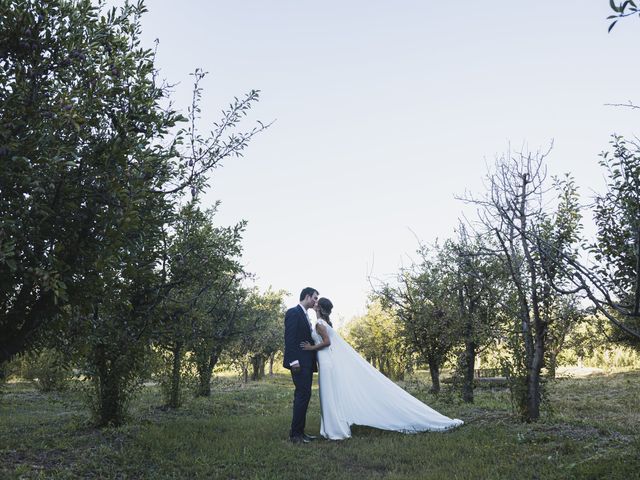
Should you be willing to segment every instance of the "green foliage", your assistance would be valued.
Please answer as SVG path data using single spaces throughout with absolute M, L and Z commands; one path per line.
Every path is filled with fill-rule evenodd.
M 597 368 L 607 370 L 623 367 L 628 367 L 640 369 L 640 353 L 635 349 L 621 345 L 616 339 L 615 335 L 616 329 L 602 317 L 592 316 L 581 323 L 568 335 L 565 346 L 557 359 L 559 365 Z
M 596 270 L 605 284 L 608 302 L 611 308 L 612 315 L 617 317 L 623 329 L 618 336 L 620 340 L 625 340 L 631 344 L 640 345 L 640 337 L 636 338 L 630 332 L 640 332 L 640 168 L 640 146 L 619 136 L 613 136 L 612 142 L 613 152 L 603 152 L 600 163 L 606 170 L 608 180 L 606 193 L 595 198 L 594 217 L 597 229 L 596 241 L 590 248 L 597 262 Z
M 453 305 L 457 313 L 457 322 L 455 326 L 459 340 L 454 352 L 457 356 L 456 366 L 454 370 L 453 383 L 459 387 L 464 401 L 473 402 L 475 360 L 478 354 L 500 335 L 500 321 L 505 319 L 498 306 L 508 290 L 507 275 L 500 261 L 493 253 L 488 242 L 477 234 L 473 238 L 469 235 L 465 226 L 461 224 L 458 230 L 458 239 L 445 241 L 438 253 L 438 261 L 442 268 L 442 277 L 446 290 L 453 300 Z
M 19 372 L 21 377 L 33 381 L 39 390 L 43 392 L 62 391 L 68 387 L 69 380 L 73 375 L 72 369 L 67 359 L 64 355 L 57 351 L 52 349 L 43 349 L 36 352 L 32 352 L 20 358 L 21 367 Z
M 0 71 L 0 190 L 2 194 L 0 205 L 0 260 L 0 327 L 4 333 L 0 345 L 0 361 L 28 347 L 48 327 L 65 318 L 65 305 L 86 306 L 102 289 L 96 270 L 119 261 L 118 252 L 129 234 L 139 228 L 139 208 L 149 199 L 149 208 L 163 199 L 150 197 L 150 189 L 166 182 L 168 171 L 163 166 L 167 154 L 153 145 L 153 139 L 165 134 L 181 118 L 174 112 L 160 108 L 159 103 L 165 93 L 155 84 L 152 51 L 140 48 L 138 16 L 144 12 L 143 4 L 126 6 L 120 14 L 111 11 L 103 18 L 91 1 L 60 1 L 44 2 L 33 1 L 0 3 L 0 25 L 3 67 Z
M 353 319 L 345 328 L 345 337 L 354 348 L 368 361 L 385 375 L 392 379 L 397 380 L 403 379 L 406 373 L 412 371 L 414 362 L 401 331 L 402 327 L 399 319 L 389 312 L 384 310 L 379 299 L 373 299 L 367 306 L 367 312 L 363 316 Z
M 428 364 L 432 379 L 432 390 L 437 393 L 440 388 L 440 371 L 453 347 L 458 341 L 459 312 L 456 306 L 454 294 L 448 289 L 444 277 L 444 266 L 438 257 L 439 247 L 435 246 L 433 252 L 421 246 L 419 250 L 420 262 L 400 271 L 395 285 L 384 284 L 377 294 L 384 309 L 398 318 L 401 326 L 400 330 L 410 351 L 419 355 L 420 359 Z
M 198 123 L 201 95 L 199 84 L 205 72 L 195 71 L 194 99 L 187 119 L 170 107 L 170 88 L 157 80 L 153 51 L 140 45 L 140 18 L 146 10 L 142 1 L 106 11 L 103 3 L 95 5 L 90 0 L 57 0 L 45 3 L 29 0 L 22 2 L 1 1 L 0 6 L 2 68 L 0 72 L 0 210 L 0 327 L 4 333 L 0 341 L 0 363 L 52 333 L 85 328 L 89 325 L 78 325 L 93 316 L 94 308 L 107 295 L 118 295 L 126 305 L 154 304 L 153 294 L 158 285 L 155 268 L 160 260 L 164 226 L 172 220 L 175 202 L 189 189 L 194 197 L 207 185 L 207 174 L 227 156 L 240 156 L 252 136 L 266 127 L 261 125 L 247 132 L 235 132 L 235 128 L 259 96 L 256 90 L 241 99 L 235 99 L 208 136 L 200 135 Z M 189 127 L 177 129 L 188 119 Z M 126 295 L 125 288 L 137 298 Z
M 636 146 L 619 136 L 614 136 L 612 142 L 613 152 L 603 152 L 600 165 L 605 168 L 608 179 L 607 192 L 596 197 L 594 213 L 597 229 L 597 243 L 591 246 L 597 260 L 602 262 L 599 266 L 599 270 L 608 280 L 616 295 L 625 300 L 633 290 L 637 266 L 636 239 L 640 223 L 640 154 Z
M 113 313 L 106 313 L 95 318 L 94 330 L 84 346 L 88 349 L 83 353 L 82 373 L 90 380 L 87 391 L 88 402 L 93 414 L 94 422 L 97 426 L 120 425 L 126 421 L 128 405 L 137 392 L 143 381 L 141 375 L 149 355 L 149 347 L 146 342 L 130 343 L 135 331 L 131 331 L 126 326 L 122 329 L 114 328 L 114 324 L 119 325 L 122 317 Z M 126 320 L 121 323 L 126 324 Z
M 234 101 L 207 136 L 199 132 L 202 70 L 195 70 L 193 101 L 186 118 L 171 108 L 170 88 L 158 81 L 153 51 L 140 45 L 141 16 L 147 11 L 142 1 L 107 10 L 103 2 L 95 4 L 89 0 L 54 0 L 50 2 L 27 0 L 23 2 L 0 1 L 0 193 L 0 331 L 0 364 L 47 339 L 56 339 L 64 351 L 73 350 L 86 375 L 94 381 L 96 413 L 100 424 L 121 423 L 132 386 L 138 384 L 161 318 L 157 309 L 167 294 L 177 286 L 166 279 L 167 233 L 176 217 L 178 203 L 189 190 L 193 199 L 207 186 L 209 172 L 226 157 L 241 155 L 252 136 L 266 127 L 262 124 L 246 133 L 234 130 L 259 96 L 256 90 Z
M 635 0 L 623 0 L 618 3 L 614 0 L 609 0 L 610 6 L 615 13 L 606 18 L 609 20 L 614 20 L 609 24 L 608 32 L 610 32 L 619 20 L 625 17 L 631 16 L 636 14 L 640 15 L 640 10 L 636 4 Z
M 547 356 L 545 362 L 549 378 L 554 378 L 557 365 L 558 365 L 558 357 L 564 350 L 569 337 L 582 325 L 587 321 L 587 316 L 583 308 L 579 308 L 579 299 L 575 296 L 565 296 L 557 300 L 554 310 L 548 315 L 551 319 L 547 332 Z
M 243 309 L 242 316 L 243 330 L 238 333 L 237 337 L 229 346 L 225 354 L 225 361 L 234 366 L 241 374 L 243 379 L 246 383 L 249 378 L 249 372 L 251 368 L 251 380 L 259 380 L 264 378 L 266 362 L 273 359 L 276 354 L 282 350 L 282 343 L 284 335 L 284 325 L 283 320 L 286 309 L 284 298 L 286 291 L 274 291 L 270 289 L 262 293 L 255 289 L 249 293 Z
M 175 351 L 163 349 L 156 352 L 159 359 L 159 368 L 155 377 L 158 382 L 165 406 L 171 408 L 178 408 L 182 406 L 186 396 L 189 392 L 194 390 L 197 382 L 197 374 L 190 353 L 183 350 Z
M 637 350 L 622 346 L 616 345 L 601 345 L 592 351 L 588 357 L 581 359 L 582 366 L 600 368 L 609 371 L 618 368 L 627 368 L 640 369 L 640 355 Z
M 237 339 L 249 327 L 243 314 L 248 292 L 241 284 L 242 277 L 233 274 L 231 275 L 223 275 L 210 291 L 205 300 L 206 304 L 206 315 L 201 318 L 202 322 L 197 324 L 197 332 L 190 347 L 193 353 L 199 377 L 198 396 L 209 396 L 211 392 L 211 382 L 212 372 L 220 360 L 221 356 Z
M 559 324 L 554 316 L 559 312 L 558 303 L 562 299 L 557 287 L 567 284 L 569 276 L 559 265 L 559 260 L 576 258 L 581 226 L 577 190 L 571 177 L 555 181 L 558 197 L 556 211 L 550 214 L 543 194 L 547 191 L 545 159 L 550 150 L 546 152 L 508 152 L 500 157 L 487 178 L 488 192 L 482 200 L 469 199 L 481 206 L 480 219 L 487 235 L 491 237 L 504 271 L 508 272 L 509 283 L 501 302 L 503 317 L 507 319 L 503 336 L 512 353 L 511 358 L 505 358 L 503 367 L 507 370 L 516 405 L 526 421 L 536 421 L 540 415 L 540 406 L 543 396 L 542 371 L 547 355 L 549 326 L 554 323 Z
M 209 337 L 211 302 L 217 302 L 224 293 L 216 290 L 230 278 L 234 281 L 245 274 L 240 264 L 241 236 L 245 225 L 244 221 L 231 228 L 216 227 L 214 223 L 215 208 L 202 212 L 195 202 L 191 202 L 181 209 L 174 226 L 174 230 L 166 239 L 166 254 L 162 266 L 166 284 L 171 286 L 159 305 L 157 314 L 159 321 L 153 340 L 166 353 L 162 377 L 167 395 L 167 405 L 176 409 L 180 404 L 183 375 L 186 366 L 183 361 L 187 353 L 202 343 L 202 337 Z

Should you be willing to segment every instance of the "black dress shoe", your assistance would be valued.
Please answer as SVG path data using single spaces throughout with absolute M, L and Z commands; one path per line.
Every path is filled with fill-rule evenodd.
M 307 439 L 302 436 L 293 436 L 295 437 L 290 437 L 290 441 L 294 444 L 303 444 L 310 443 L 310 440 Z
M 303 434 L 302 436 L 303 440 L 307 440 L 307 442 L 309 442 L 317 439 L 317 436 L 307 435 L 308 434 Z

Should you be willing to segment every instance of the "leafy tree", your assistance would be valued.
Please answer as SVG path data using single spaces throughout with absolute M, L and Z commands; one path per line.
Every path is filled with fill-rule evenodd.
M 404 379 L 405 374 L 413 369 L 413 360 L 410 349 L 408 349 L 403 335 L 401 321 L 390 312 L 384 309 L 380 299 L 374 297 L 367 306 L 367 310 L 364 316 L 355 319 L 348 325 L 347 337 L 356 349 L 375 367 L 383 374 L 394 380 L 400 380 Z
M 262 294 L 255 290 L 251 291 L 247 299 L 243 313 L 243 319 L 244 329 L 230 347 L 227 353 L 228 360 L 239 369 L 245 382 L 249 380 L 249 373 L 251 369 L 251 380 L 259 380 L 264 377 L 266 362 L 282 348 L 282 340 L 284 333 L 283 319 L 286 308 L 284 302 L 285 291 L 274 291 L 270 289 Z
M 284 299 L 286 292 L 282 290 L 276 291 L 269 289 L 262 294 L 257 294 L 255 298 L 255 302 L 252 306 L 252 315 L 257 317 L 255 323 L 260 326 L 256 332 L 258 339 L 257 346 L 254 350 L 252 357 L 252 380 L 258 380 L 264 377 L 266 363 L 269 362 L 269 373 L 273 376 L 273 365 L 276 355 L 281 352 L 283 347 L 282 340 L 284 333 L 284 327 L 283 320 L 286 310 L 286 305 Z
M 576 296 L 565 295 L 561 297 L 554 306 L 553 317 L 547 332 L 547 358 L 545 362 L 547 369 L 549 378 L 555 378 L 558 364 L 558 357 L 566 346 L 567 340 L 578 327 L 585 321 L 586 315 L 584 311 L 580 306 L 580 299 Z
M 509 362 L 512 393 L 523 420 L 534 421 L 539 418 L 542 397 L 541 374 L 546 355 L 548 325 L 553 321 L 551 314 L 558 295 L 552 285 L 564 283 L 565 275 L 549 263 L 548 246 L 552 244 L 554 252 L 565 257 L 572 258 L 576 256 L 576 243 L 578 239 L 580 214 L 577 209 L 576 188 L 570 179 L 559 183 L 560 197 L 556 214 L 551 219 L 543 206 L 543 195 L 545 191 L 546 169 L 543 163 L 549 151 L 543 153 L 509 152 L 497 160 L 495 170 L 488 175 L 489 193 L 482 199 L 470 199 L 481 207 L 481 220 L 487 232 L 493 236 L 498 247 L 498 254 L 509 276 L 514 294 L 513 303 L 507 301 L 506 306 L 513 305 L 513 310 L 506 315 L 515 320 L 509 340 L 513 355 Z M 529 241 L 535 237 L 544 241 L 536 243 Z
M 184 356 L 198 340 L 199 326 L 206 322 L 208 293 L 226 276 L 243 272 L 239 260 L 241 249 L 241 235 L 246 223 L 242 222 L 233 227 L 227 228 L 214 227 L 214 209 L 202 212 L 195 202 L 191 202 L 182 209 L 174 227 L 174 233 L 168 240 L 168 255 L 162 272 L 166 270 L 167 282 L 173 286 L 162 302 L 159 309 L 160 324 L 156 337 L 156 343 L 166 350 L 169 358 L 170 371 L 168 375 L 167 405 L 176 409 L 180 404 L 181 386 Z
M 500 303 L 504 300 L 505 282 L 505 273 L 499 262 L 481 237 L 471 238 L 464 225 L 460 225 L 456 241 L 447 240 L 438 253 L 439 263 L 442 267 L 444 287 L 457 309 L 458 323 L 456 327 L 458 337 L 463 341 L 464 349 L 459 358 L 458 368 L 463 372 L 461 385 L 462 397 L 465 402 L 473 402 L 474 394 L 475 358 L 499 336 L 499 321 L 502 317 L 498 312 Z
M 401 322 L 403 336 L 413 352 L 417 353 L 429 367 L 432 383 L 431 391 L 437 394 L 440 390 L 440 371 L 453 347 L 457 343 L 456 328 L 458 313 L 454 301 L 443 280 L 442 264 L 438 260 L 436 255 L 421 247 L 418 252 L 422 260 L 408 268 L 403 268 L 398 275 L 396 285 L 384 284 L 377 293 L 385 309 L 393 313 Z
M 538 244 L 545 257 L 545 263 L 560 271 L 567 282 L 562 285 L 554 284 L 555 290 L 568 294 L 582 294 L 592 302 L 596 311 L 616 327 L 618 340 L 636 347 L 640 344 L 640 145 L 615 135 L 612 140 L 613 152 L 603 152 L 600 163 L 607 172 L 607 193 L 596 196 L 593 214 L 597 229 L 595 241 L 587 247 L 593 259 L 588 263 L 575 256 L 567 255 L 540 236 L 530 235 L 530 242 Z
M 620 330 L 619 338 L 640 347 L 640 145 L 634 142 L 630 142 L 619 136 L 614 136 L 612 142 L 613 152 L 603 152 L 601 164 L 607 171 L 608 181 L 606 194 L 596 196 L 594 215 L 597 228 L 596 242 L 590 248 L 598 264 L 595 271 L 604 284 L 594 285 L 602 296 L 596 297 L 594 290 L 587 290 L 587 294 L 601 313 L 605 314 Z
M 247 289 L 242 287 L 242 280 L 246 277 L 243 272 L 233 272 L 221 276 L 204 296 L 204 306 L 203 313 L 196 324 L 196 331 L 190 348 L 192 352 L 198 375 L 197 396 L 211 396 L 211 380 L 214 369 L 222 357 L 224 352 L 229 349 L 235 340 L 249 328 L 245 324 L 244 311 L 248 294 Z
M 404 379 L 405 373 L 411 370 L 413 362 L 402 333 L 402 326 L 398 318 L 384 308 L 380 299 L 374 298 L 368 303 L 366 314 L 355 319 L 346 327 L 346 336 L 355 349 L 383 374 L 395 380 Z
M 170 135 L 185 118 L 162 103 L 169 103 L 169 89 L 157 81 L 153 51 L 140 46 L 140 16 L 146 11 L 143 2 L 104 12 L 102 4 L 94 5 L 90 0 L 14 1 L 0 0 L 0 261 L 0 364 L 44 339 L 69 329 L 68 320 L 94 318 L 94 303 L 106 292 L 107 278 L 119 278 L 114 272 L 122 266 L 123 252 L 130 256 L 130 245 L 159 239 L 155 232 L 139 232 L 140 228 L 152 228 L 171 219 L 173 204 L 186 188 L 196 193 L 207 185 L 207 173 L 227 156 L 239 155 L 251 137 L 264 127 L 260 126 L 246 133 L 230 133 L 258 97 L 255 91 L 232 104 L 209 137 L 200 136 L 197 127 L 202 72 L 197 72 L 193 106 L 190 110 L 190 126 Z M 149 262 L 157 261 L 155 245 L 148 243 L 144 250 Z
M 61 333 L 74 335 L 86 364 L 86 373 L 96 382 L 98 423 L 121 423 L 129 388 L 148 350 L 157 317 L 151 314 L 171 288 L 159 268 L 163 258 L 164 231 L 175 216 L 175 205 L 188 189 L 194 197 L 207 185 L 207 174 L 226 157 L 240 155 L 252 136 L 264 128 L 263 124 L 245 133 L 233 130 L 259 96 L 255 91 L 232 103 L 210 135 L 200 135 L 198 126 L 203 72 L 196 70 L 193 102 L 186 119 L 170 107 L 169 89 L 157 81 L 153 51 L 140 46 L 140 16 L 146 11 L 143 2 L 107 11 L 88 0 L 40 2 L 29 0 L 20 3 L 0 1 L 0 65 L 0 222 L 0 329 L 0 363 L 37 344 L 43 338 L 61 338 Z M 188 120 L 188 126 L 178 130 L 178 125 Z

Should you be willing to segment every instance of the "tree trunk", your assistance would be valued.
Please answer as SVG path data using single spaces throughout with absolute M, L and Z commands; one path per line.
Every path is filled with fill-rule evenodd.
M 219 359 L 219 352 L 216 350 L 210 354 L 210 356 L 203 361 L 197 363 L 198 377 L 199 380 L 196 396 L 205 397 L 209 397 L 211 394 L 211 385 L 212 373 Z
M 548 356 L 548 363 L 547 367 L 548 377 L 552 379 L 556 379 L 557 361 L 557 352 L 553 351 L 549 351 Z
M 432 360 L 428 359 L 428 363 L 429 367 L 432 384 L 430 391 L 431 393 L 438 394 L 440 390 L 440 366 L 437 361 Z
M 249 373 L 248 365 L 246 363 L 242 365 L 242 375 L 243 381 L 245 384 L 248 383 Z
M 462 387 L 462 397 L 464 402 L 469 403 L 474 403 L 474 383 L 475 361 L 476 346 L 474 341 L 468 341 L 465 346 L 465 350 L 463 358 L 464 375 Z
M 269 360 L 269 376 L 272 377 L 273 377 L 274 373 L 273 372 L 273 368 L 275 356 L 275 353 L 274 353 L 270 355 Z
M 109 355 L 113 353 L 103 345 L 101 345 L 94 349 L 93 359 L 97 372 L 97 376 L 95 379 L 96 391 L 96 399 L 95 412 L 98 427 L 109 426 L 117 426 L 123 423 L 124 418 L 125 404 L 125 396 L 122 390 L 121 381 L 125 372 L 121 371 L 121 365 L 118 364 L 118 359 Z
M 264 356 L 260 355 L 256 355 L 251 358 L 252 371 L 251 378 L 252 381 L 257 381 L 263 379 L 265 374 L 265 368 L 266 360 Z
M 205 369 L 198 368 L 198 384 L 196 392 L 196 396 L 203 397 L 209 397 L 211 394 L 211 385 L 212 371 L 208 368 L 203 368 Z
M 542 367 L 544 363 L 544 327 L 539 324 L 536 333 L 534 353 L 528 379 L 527 406 L 527 421 L 537 421 L 540 416 L 541 390 L 540 381 Z
M 251 378 L 252 381 L 256 381 L 260 379 L 260 372 L 261 356 L 257 355 L 252 357 L 251 358 L 252 371 Z
M 264 379 L 265 375 L 266 358 L 265 357 L 261 357 L 259 372 L 259 379 Z
M 383 358 L 378 358 L 377 365 L 378 363 L 378 368 L 380 372 L 381 373 L 386 376 L 387 376 L 385 361 L 385 359 Z
M 183 343 L 179 341 L 174 344 L 172 351 L 173 355 L 169 397 L 167 406 L 171 408 L 178 408 L 181 403 L 181 372 L 183 348 Z

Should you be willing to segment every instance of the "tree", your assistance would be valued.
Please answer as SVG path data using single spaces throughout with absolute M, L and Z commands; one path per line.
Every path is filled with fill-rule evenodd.
M 198 83 L 204 73 L 197 71 L 190 127 L 172 133 L 185 118 L 162 103 L 169 103 L 169 88 L 157 81 L 153 51 L 140 46 L 140 16 L 146 11 L 142 2 L 103 13 L 103 4 L 96 6 L 89 0 L 15 1 L 0 1 L 0 164 L 0 330 L 0 364 L 37 344 L 40 339 L 66 331 L 69 319 L 93 318 L 94 302 L 106 291 L 103 270 L 114 269 L 131 243 L 158 237 L 154 233 L 140 232 L 139 214 L 148 212 L 145 228 L 153 215 L 170 221 L 173 205 L 187 188 L 196 193 L 207 185 L 207 174 L 226 157 L 240 154 L 252 136 L 265 127 L 261 125 L 246 133 L 230 133 L 258 97 L 256 90 L 232 104 L 210 136 L 202 137 L 197 131 L 200 91 Z M 156 248 L 148 244 L 147 253 Z
M 0 73 L 0 218 L 3 224 L 0 233 L 0 329 L 0 363 L 36 345 L 41 338 L 59 338 L 74 335 L 97 387 L 99 424 L 120 423 L 128 385 L 135 381 L 137 368 L 143 362 L 157 318 L 151 314 L 173 285 L 165 283 L 159 268 L 163 257 L 164 232 L 174 217 L 179 200 L 190 190 L 193 197 L 206 187 L 209 172 L 226 157 L 240 155 L 252 136 L 266 127 L 261 125 L 245 133 L 233 130 L 258 98 L 257 90 L 233 102 L 209 136 L 199 134 L 199 123 L 202 71 L 196 70 L 193 102 L 186 119 L 169 106 L 169 88 L 157 81 L 153 51 L 140 46 L 140 16 L 146 11 L 143 2 L 110 10 L 102 17 L 103 5 L 94 6 L 90 0 L 40 2 L 28 0 L 19 5 L 5 1 L 0 3 L 2 62 Z M 187 119 L 189 127 L 177 129 Z
M 248 293 L 247 289 L 242 287 L 242 281 L 246 275 L 242 272 L 231 273 L 222 275 L 204 297 L 205 304 L 204 313 L 197 324 L 193 343 L 191 347 L 198 375 L 198 381 L 197 396 L 211 396 L 211 381 L 213 370 L 218 363 L 224 351 L 230 347 L 236 339 L 250 327 L 245 325 L 243 315 Z
M 266 362 L 281 350 L 284 331 L 283 319 L 286 308 L 284 302 L 284 296 L 286 292 L 268 289 L 264 294 L 254 289 L 248 296 L 243 313 L 245 328 L 238 336 L 227 353 L 230 362 L 236 365 L 241 372 L 244 382 L 249 381 L 249 374 L 251 369 L 251 380 L 259 380 L 264 377 Z
M 555 306 L 553 314 L 553 320 L 550 324 L 547 333 L 547 358 L 545 362 L 549 378 L 555 378 L 558 364 L 558 358 L 565 347 L 567 340 L 580 325 L 585 322 L 586 316 L 584 310 L 580 306 L 580 298 L 574 295 L 566 295 L 561 297 Z
M 432 255 L 426 247 L 421 247 L 418 252 L 422 260 L 408 268 L 403 268 L 398 275 L 396 285 L 384 284 L 375 294 L 381 299 L 383 306 L 400 320 L 402 333 L 408 345 L 428 364 L 432 382 L 431 392 L 436 393 L 440 392 L 440 371 L 457 340 L 455 333 L 455 326 L 458 319 L 454 301 L 443 280 L 442 264 L 438 262 L 437 255 Z
M 258 317 L 257 325 L 260 325 L 256 333 L 259 339 L 258 347 L 254 352 L 252 359 L 252 365 L 253 369 L 252 380 L 258 380 L 264 377 L 265 373 L 265 367 L 267 360 L 269 363 L 269 374 L 273 376 L 273 366 L 276 355 L 281 352 L 283 346 L 282 341 L 284 334 L 284 328 L 283 319 L 286 312 L 286 306 L 284 298 L 286 294 L 284 290 L 274 291 L 269 288 L 266 292 L 257 295 L 256 301 L 252 308 L 253 314 Z
M 596 196 L 594 215 L 597 228 L 596 242 L 590 248 L 598 265 L 591 271 L 598 275 L 600 282 L 591 282 L 595 288 L 587 290 L 587 294 L 601 312 L 620 329 L 620 339 L 640 347 L 640 145 L 635 142 L 630 142 L 619 136 L 614 136 L 612 142 L 613 152 L 604 152 L 600 163 L 607 171 L 608 181 L 606 194 Z M 597 299 L 594 291 L 599 291 L 601 295 Z
M 198 341 L 199 327 L 207 319 L 207 294 L 218 285 L 224 276 L 242 274 L 242 267 L 239 262 L 241 251 L 241 235 L 245 226 L 245 221 L 228 228 L 215 227 L 214 222 L 215 208 L 202 212 L 194 201 L 183 207 L 167 244 L 168 253 L 163 273 L 166 269 L 166 281 L 173 286 L 161 303 L 157 315 L 161 319 L 155 338 L 156 343 L 166 351 L 170 360 L 167 394 L 167 405 L 176 409 L 181 403 L 181 385 L 183 366 L 183 357 Z
M 509 316 L 515 320 L 510 340 L 513 356 L 511 363 L 512 392 L 523 420 L 534 421 L 540 417 L 541 389 L 541 373 L 546 354 L 546 338 L 549 325 L 552 320 L 551 313 L 558 296 L 552 284 L 562 282 L 563 274 L 556 268 L 551 268 L 542 245 L 529 242 L 530 235 L 545 240 L 543 245 L 554 245 L 554 252 L 561 252 L 564 257 L 575 257 L 578 237 L 580 216 L 577 210 L 576 189 L 571 179 L 559 183 L 560 195 L 558 210 L 551 220 L 543 207 L 543 195 L 545 191 L 546 170 L 544 161 L 550 150 L 533 154 L 528 152 L 508 153 L 498 159 L 494 171 L 488 175 L 489 192 L 484 199 L 469 199 L 481 207 L 481 222 L 495 240 L 499 257 L 508 273 L 514 294 L 514 310 Z
M 504 297 L 504 270 L 481 237 L 471 238 L 465 226 L 460 224 L 456 241 L 448 240 L 444 243 L 438 254 L 443 271 L 443 280 L 447 294 L 453 298 L 458 312 L 457 336 L 463 341 L 464 347 L 458 366 L 462 371 L 462 397 L 465 402 L 473 403 L 474 395 L 475 361 L 477 355 L 498 336 L 499 319 L 498 308 Z
M 368 304 L 365 315 L 354 319 L 347 327 L 346 336 L 357 351 L 383 374 L 395 380 L 400 380 L 404 378 L 406 372 L 411 370 L 413 361 L 409 350 L 405 344 L 405 340 L 401 332 L 401 323 L 390 311 L 384 311 L 381 300 L 374 297 Z
M 586 247 L 593 260 L 583 260 L 574 255 L 568 255 L 543 237 L 532 232 L 527 238 L 531 243 L 538 245 L 547 265 L 562 272 L 562 278 L 567 279 L 564 284 L 553 283 L 555 290 L 565 294 L 582 294 L 591 301 L 596 311 L 608 320 L 616 328 L 618 339 L 636 347 L 640 344 L 640 146 L 619 136 L 612 136 L 613 152 L 603 152 L 600 163 L 607 171 L 607 193 L 595 196 L 594 217 L 597 229 L 595 241 Z

